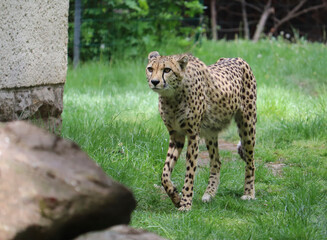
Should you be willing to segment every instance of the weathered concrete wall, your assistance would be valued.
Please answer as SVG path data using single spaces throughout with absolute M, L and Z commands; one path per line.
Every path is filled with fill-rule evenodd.
M 26 1 L 22 0 L 1 0 L 0 3 L 0 113 L 0 121 L 7 121 L 15 119 L 40 118 L 52 117 L 60 119 L 60 115 L 62 111 L 62 96 L 63 88 L 66 78 L 67 67 L 68 15 L 69 0 L 53 0 L 49 1 L 41 0 Z
M 68 0 L 53 0 L 49 1 L 39 0 L 26 1 L 20 0 L 2 0 L 0 3 L 0 47 L 1 55 L 0 66 L 0 89 L 6 88 L 27 87 L 39 85 L 65 83 L 67 65 L 67 46 L 68 6 Z

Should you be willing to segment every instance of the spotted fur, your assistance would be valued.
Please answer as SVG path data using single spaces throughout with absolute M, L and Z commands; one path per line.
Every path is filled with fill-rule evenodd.
M 255 173 L 254 157 L 256 113 L 256 81 L 251 69 L 245 61 L 239 58 L 221 58 L 215 64 L 207 66 L 197 58 L 189 54 L 166 56 L 160 56 L 158 52 L 151 52 L 148 57 L 148 64 L 146 68 L 147 79 L 150 88 L 159 94 L 159 111 L 162 119 L 169 132 L 170 137 L 168 151 L 161 179 L 163 187 L 175 205 L 180 210 L 190 210 L 192 205 L 194 179 L 197 166 L 197 160 L 199 149 L 199 138 L 204 137 L 210 158 L 210 174 L 207 188 L 202 198 L 202 202 L 208 202 L 214 197 L 219 185 L 221 162 L 219 157 L 218 142 L 218 133 L 227 127 L 234 117 L 237 124 L 240 140 L 238 147 L 238 153 L 246 163 L 245 174 L 244 194 L 241 199 L 255 199 L 255 193 L 254 185 Z M 183 148 L 186 136 L 188 140 L 186 156 L 186 174 L 181 196 L 171 180 L 171 174 Z

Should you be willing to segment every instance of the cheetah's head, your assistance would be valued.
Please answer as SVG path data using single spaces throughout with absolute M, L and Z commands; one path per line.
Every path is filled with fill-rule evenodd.
M 154 51 L 148 55 L 148 64 L 146 68 L 146 74 L 149 86 L 151 89 L 161 95 L 166 96 L 173 95 L 179 88 L 181 84 L 181 80 L 183 79 L 185 71 L 188 61 L 188 55 L 185 54 L 181 55 L 164 56 L 160 56 L 158 52 Z

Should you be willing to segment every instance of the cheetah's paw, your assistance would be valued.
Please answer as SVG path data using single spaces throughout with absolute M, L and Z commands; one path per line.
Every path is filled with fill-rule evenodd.
M 243 200 L 255 200 L 255 196 L 248 195 L 244 195 L 240 198 Z
M 212 197 L 210 194 L 206 193 L 205 192 L 202 198 L 202 202 L 207 202 L 211 201 Z
M 178 207 L 178 211 L 187 212 L 185 211 L 190 211 L 191 209 L 191 205 L 187 205 L 185 206 L 186 205 L 182 206 L 179 208 Z

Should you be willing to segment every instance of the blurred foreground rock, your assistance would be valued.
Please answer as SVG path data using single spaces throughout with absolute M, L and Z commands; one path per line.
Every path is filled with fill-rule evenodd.
M 131 214 L 136 204 L 132 193 L 122 185 L 108 178 L 104 172 L 73 142 L 60 138 L 25 122 L 13 122 L 0 125 L 0 240 L 16 239 L 37 240 L 65 240 L 74 238 L 83 233 L 107 228 L 113 225 L 129 223 Z
M 95 232 L 88 233 L 77 238 L 74 240 L 163 240 L 165 239 L 155 234 L 143 230 L 137 229 L 135 229 L 125 225 L 117 225 L 119 226 L 115 226 L 103 231 Z

